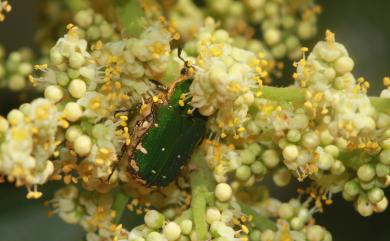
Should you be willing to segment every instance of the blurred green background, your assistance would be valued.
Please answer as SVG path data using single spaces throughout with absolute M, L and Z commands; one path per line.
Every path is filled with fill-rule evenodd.
M 307 45 L 311 49 L 316 41 L 323 39 L 324 31 L 328 28 L 335 32 L 337 41 L 345 44 L 350 54 L 355 61 L 355 68 L 354 73 L 356 77 L 364 76 L 371 84 L 370 95 L 378 95 L 382 87 L 382 77 L 390 75 L 390 26 L 388 16 L 390 9 L 390 0 L 373 0 L 369 1 L 355 0 L 339 0 L 335 1 L 318 0 L 324 9 L 320 19 L 319 33 L 317 39 Z M 22 188 L 17 189 L 8 184 L 0 184 L 0 241 L 79 241 L 83 236 L 83 232 L 80 227 L 65 224 L 56 216 L 48 218 L 47 213 L 48 209 L 42 205 L 44 200 L 30 201 L 25 199 L 26 190 Z M 336 241 L 390 241 L 390 229 L 386 228 L 390 220 L 390 210 L 365 219 L 354 211 L 351 203 L 347 203 L 341 199 L 340 195 L 336 195 L 334 204 L 326 208 L 324 213 L 316 216 L 318 222 L 329 229 Z M 11 1 L 14 10 L 8 15 L 6 21 L 0 24 L 0 41 L 9 52 L 23 46 L 36 47 L 33 36 L 36 29 L 37 0 L 24 0 Z M 295 188 L 272 188 L 272 194 L 286 200 L 296 195 Z M 12 96 L 1 95 L 0 100 L 0 110 L 3 115 L 17 103 L 12 103 Z M 43 188 L 44 194 L 44 199 L 50 199 L 58 184 L 52 183 Z

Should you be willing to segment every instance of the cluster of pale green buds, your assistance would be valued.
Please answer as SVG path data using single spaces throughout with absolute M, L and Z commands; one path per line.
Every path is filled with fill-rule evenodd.
M 317 210 L 314 208 L 309 209 L 309 206 L 312 200 L 310 198 L 305 202 L 301 203 L 298 199 L 292 199 L 284 203 L 272 198 L 266 198 L 257 205 L 255 204 L 256 210 L 270 218 L 276 220 L 277 228 L 276 230 L 267 229 L 262 231 L 258 230 L 253 230 L 250 235 L 251 240 L 255 241 L 256 240 L 265 241 L 270 240 L 274 241 L 283 240 L 290 238 L 290 240 L 305 241 L 303 240 L 312 241 L 331 241 L 333 236 L 324 228 L 318 225 L 313 224 L 314 222 L 313 215 Z
M 86 9 L 78 12 L 74 17 L 74 22 L 79 28 L 79 33 L 81 38 L 85 38 L 88 42 L 92 44 L 94 42 L 99 40 L 103 42 L 108 42 L 113 41 L 118 39 L 120 37 L 116 33 L 112 24 L 108 23 L 101 14 L 95 13 L 93 9 Z
M 53 198 L 50 202 L 51 206 L 55 209 L 49 213 L 52 214 L 56 214 L 67 223 L 72 224 L 80 224 L 87 233 L 86 238 L 89 241 L 96 241 L 110 239 L 120 233 L 121 229 L 112 223 L 115 217 L 115 212 L 111 208 L 113 201 L 110 194 L 101 194 L 93 192 L 80 192 L 75 185 L 68 185 L 56 191 Z
M 292 59 L 296 59 L 300 57 L 301 40 L 307 40 L 311 38 L 316 34 L 317 30 L 316 24 L 317 20 L 317 15 L 320 11 L 320 8 L 314 4 L 313 0 L 297 1 L 292 1 L 288 2 L 275 0 L 254 0 L 236 1 L 232 0 L 214 1 L 206 1 L 207 7 L 215 18 L 222 19 L 222 27 L 230 32 L 234 35 L 250 35 L 256 32 L 260 32 L 263 37 L 264 47 L 269 50 L 272 56 L 278 59 L 287 56 Z M 254 26 L 249 26 L 248 22 Z
M 241 211 L 239 206 L 234 199 L 232 195 L 232 189 L 228 184 L 220 183 L 215 188 L 214 192 L 215 204 L 207 207 L 204 214 L 206 224 L 200 224 L 206 226 L 207 235 L 209 239 L 217 241 L 233 241 L 248 240 L 249 229 L 245 224 L 248 219 Z M 145 224 L 137 227 L 129 232 L 127 240 L 130 241 L 172 241 L 178 240 L 183 241 L 194 241 L 199 240 L 195 231 L 195 220 L 189 216 L 184 214 L 173 221 L 167 221 L 165 216 L 157 211 L 151 210 L 145 214 L 144 219 Z
M 32 62 L 34 57 L 32 51 L 27 48 L 22 48 L 19 50 L 11 52 L 7 57 L 4 49 L 1 45 L 0 48 L 0 87 L 7 88 L 13 91 L 19 91 L 25 89 L 28 85 L 28 80 L 27 76 L 32 72 L 33 68 Z

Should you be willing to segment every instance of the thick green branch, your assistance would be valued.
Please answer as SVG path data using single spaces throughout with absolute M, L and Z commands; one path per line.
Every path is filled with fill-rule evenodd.
M 122 191 L 120 189 L 116 194 L 112 206 L 112 210 L 116 211 L 115 212 L 115 223 L 119 223 L 119 222 L 126 207 L 129 202 L 130 198 L 131 197 Z
M 301 103 L 305 101 L 305 97 L 306 89 L 297 87 L 281 87 L 263 86 L 263 92 L 261 97 L 267 99 L 276 101 L 295 102 Z M 384 112 L 390 114 L 390 98 L 369 97 L 371 103 L 375 108 L 378 112 Z
M 194 165 L 195 170 L 191 174 L 192 200 L 191 205 L 192 215 L 198 240 L 207 240 L 208 236 L 207 226 L 206 219 L 206 213 L 207 201 L 210 191 L 214 189 L 215 184 L 213 179 L 209 176 L 207 164 L 206 164 L 204 159 L 204 155 L 198 151 L 193 156 L 191 161 L 191 165 Z
M 281 87 L 263 86 L 262 91 L 262 98 L 278 101 L 295 102 L 303 102 L 305 101 L 305 97 L 306 89 L 302 88 L 294 87 Z

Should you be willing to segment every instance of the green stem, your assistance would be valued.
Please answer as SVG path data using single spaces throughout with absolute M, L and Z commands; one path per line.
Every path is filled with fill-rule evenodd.
M 260 97 L 276 101 L 297 102 L 303 102 L 305 101 L 305 97 L 306 89 L 302 88 L 294 87 L 281 87 L 263 86 L 262 91 L 262 96 Z
M 116 0 L 116 11 L 119 22 L 126 33 L 130 36 L 137 37 L 143 32 L 146 20 L 145 21 L 144 11 L 140 5 L 139 0 Z
M 208 236 L 206 218 L 206 213 L 207 201 L 210 191 L 214 189 L 215 184 L 214 181 L 207 172 L 208 168 L 206 162 L 205 164 L 204 155 L 198 151 L 192 156 L 191 164 L 195 166 L 195 171 L 192 172 L 190 177 L 192 190 L 192 196 L 191 207 L 193 219 L 198 240 L 202 241 L 207 240 Z
M 390 114 L 390 98 L 384 98 L 374 97 L 370 97 L 371 104 L 380 112 L 384 112 L 385 113 Z
M 114 210 L 116 215 L 115 216 L 115 223 L 118 224 L 126 207 L 129 202 L 130 198 L 130 196 L 125 193 L 121 190 L 119 190 L 116 194 L 112 206 L 112 210 Z
M 277 229 L 276 224 L 267 218 L 263 216 L 249 206 L 241 202 L 239 202 L 242 212 L 253 217 L 253 221 L 252 221 L 256 228 L 262 231 L 269 229 L 273 230 L 274 231 Z
M 301 103 L 305 101 L 305 97 L 306 89 L 297 87 L 281 87 L 263 86 L 262 98 L 276 101 L 295 102 Z M 369 97 L 371 103 L 377 111 L 386 113 L 390 114 L 390 98 Z

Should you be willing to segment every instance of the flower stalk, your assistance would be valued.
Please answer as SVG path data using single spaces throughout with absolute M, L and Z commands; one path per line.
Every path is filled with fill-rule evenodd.
M 267 86 L 263 86 L 262 93 L 261 97 L 267 99 L 277 101 L 293 102 L 297 103 L 301 103 L 305 101 L 305 97 L 306 89 L 297 87 L 279 87 Z M 369 97 L 371 103 L 377 111 L 386 113 L 390 113 L 390 99 L 388 98 L 373 97 Z
M 131 197 L 125 193 L 121 190 L 118 190 L 118 191 L 115 196 L 112 206 L 112 210 L 116 211 L 115 212 L 115 218 L 114 223 L 117 224 L 118 224 L 127 205 L 128 204 Z

